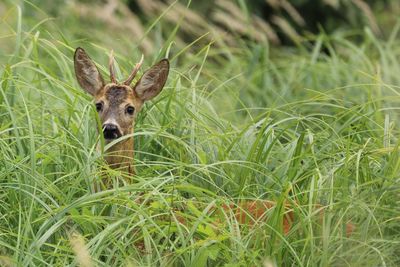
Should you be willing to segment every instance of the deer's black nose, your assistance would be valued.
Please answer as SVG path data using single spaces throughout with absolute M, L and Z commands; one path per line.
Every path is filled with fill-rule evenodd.
M 117 126 L 118 125 L 112 124 L 104 124 L 103 127 L 103 134 L 105 139 L 115 139 L 120 137 L 121 135 L 121 134 Z

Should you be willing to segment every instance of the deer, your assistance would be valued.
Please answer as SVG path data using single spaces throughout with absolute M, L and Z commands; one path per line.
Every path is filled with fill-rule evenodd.
M 83 48 L 79 47 L 75 50 L 74 57 L 74 67 L 77 80 L 81 88 L 93 97 L 95 105 L 101 124 L 102 135 L 106 144 L 114 142 L 104 156 L 105 161 L 110 168 L 120 170 L 131 175 L 135 175 L 135 170 L 133 162 L 134 156 L 134 140 L 133 136 L 135 120 L 145 102 L 150 100 L 157 96 L 163 88 L 167 80 L 169 72 L 169 60 L 165 58 L 146 70 L 139 80 L 132 87 L 131 84 L 140 68 L 143 63 L 143 55 L 126 80 L 122 82 L 118 82 L 115 73 L 113 52 L 111 51 L 109 59 L 109 68 L 110 82 L 106 83 L 96 65 Z M 127 135 L 131 136 L 122 138 Z
M 102 125 L 102 133 L 106 143 L 110 143 L 120 138 L 121 142 L 114 142 L 105 158 L 106 163 L 113 169 L 120 169 L 132 175 L 136 173 L 133 165 L 134 151 L 134 142 L 133 135 L 135 120 L 144 103 L 154 98 L 160 93 L 164 86 L 168 77 L 169 71 L 169 63 L 168 59 L 163 59 L 148 69 L 132 87 L 131 84 L 143 62 L 143 56 L 135 66 L 131 73 L 125 81 L 121 83 L 117 81 L 114 68 L 114 60 L 113 53 L 110 54 L 109 64 L 110 82 L 106 83 L 95 64 L 83 48 L 78 47 L 75 52 L 74 57 L 74 65 L 76 77 L 79 84 L 86 92 L 93 96 L 96 109 Z M 267 220 L 266 211 L 276 206 L 276 202 L 265 200 L 245 200 L 237 205 L 233 203 L 227 204 L 222 204 L 221 209 L 226 212 L 232 211 L 237 221 L 241 224 L 253 226 L 256 222 Z M 284 234 L 289 234 L 295 219 L 293 210 L 290 205 L 284 204 L 285 211 L 282 224 Z M 351 235 L 355 228 L 351 222 L 345 223 L 347 236 Z M 190 223 L 184 218 L 177 215 L 177 220 L 184 224 Z M 323 214 L 323 209 L 321 208 L 319 214 Z M 131 135 L 127 138 L 122 138 L 127 135 Z

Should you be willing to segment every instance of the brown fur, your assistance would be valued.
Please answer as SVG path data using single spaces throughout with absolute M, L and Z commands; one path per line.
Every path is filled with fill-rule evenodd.
M 160 93 L 167 79 L 169 70 L 169 63 L 167 59 L 164 59 L 147 70 L 136 84 L 132 88 L 129 84 L 138 70 L 142 61 L 136 65 L 128 80 L 123 83 L 117 83 L 113 68 L 113 58 L 110 58 L 110 76 L 111 82 L 106 85 L 96 66 L 90 58 L 82 48 L 77 48 L 74 57 L 74 63 L 76 76 L 79 83 L 82 88 L 92 95 L 96 104 L 101 103 L 103 108 L 99 111 L 99 117 L 102 123 L 111 123 L 117 126 L 120 133 L 124 136 L 133 134 L 136 115 L 141 109 L 145 101 L 150 100 Z M 134 175 L 133 156 L 134 158 L 134 143 L 133 136 L 122 140 L 113 145 L 106 153 L 104 157 L 108 165 L 114 169 L 119 169 Z M 128 106 L 134 107 L 134 114 L 132 115 L 125 112 Z M 107 143 L 115 140 L 106 140 Z
M 123 136 L 133 134 L 133 125 L 137 114 L 141 109 L 143 102 L 137 97 L 135 92 L 129 86 L 123 85 L 107 84 L 99 93 L 94 96 L 95 103 L 102 102 L 103 104 L 103 111 L 99 113 L 100 119 L 103 123 L 112 117 L 116 121 Z M 111 168 L 118 169 L 129 172 L 130 174 L 134 174 L 134 168 L 132 165 L 132 160 L 134 157 L 134 141 L 133 136 L 117 143 L 110 148 L 104 157 L 107 163 Z M 134 106 L 135 111 L 133 116 L 125 114 L 125 110 L 128 105 Z

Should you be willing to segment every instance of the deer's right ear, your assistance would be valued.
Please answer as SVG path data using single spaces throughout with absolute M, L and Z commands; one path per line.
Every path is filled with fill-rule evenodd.
M 76 77 L 79 84 L 82 88 L 92 95 L 95 95 L 97 91 L 101 89 L 104 85 L 104 81 L 101 75 L 96 66 L 87 54 L 84 49 L 78 47 L 75 52 L 74 57 L 74 65 Z

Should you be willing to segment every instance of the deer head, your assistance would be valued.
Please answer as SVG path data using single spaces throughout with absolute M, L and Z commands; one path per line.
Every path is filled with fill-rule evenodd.
M 130 85 L 143 62 L 143 55 L 140 61 L 135 67 L 127 79 L 123 82 L 119 83 L 116 78 L 114 68 L 114 58 L 111 52 L 109 64 L 110 74 L 110 83 L 105 83 L 102 76 L 94 63 L 82 48 L 77 48 L 74 57 L 74 62 L 75 72 L 78 82 L 83 89 L 93 96 L 98 114 L 101 121 L 104 138 L 108 142 L 133 132 L 133 127 L 136 115 L 141 109 L 144 102 L 153 98 L 159 94 L 164 86 L 168 76 L 169 70 L 169 61 L 165 58 L 146 71 L 134 86 Z
M 110 75 L 110 82 L 106 83 L 96 66 L 87 54 L 82 48 L 77 48 L 74 57 L 74 64 L 75 72 L 78 82 L 83 89 L 93 96 L 98 114 L 102 125 L 102 133 L 107 144 L 108 143 L 125 135 L 133 133 L 134 122 L 137 114 L 141 109 L 144 102 L 153 98 L 159 94 L 163 88 L 167 79 L 169 71 L 169 61 L 165 58 L 146 71 L 133 87 L 131 84 L 143 61 L 143 55 L 140 61 L 135 67 L 127 79 L 123 82 L 119 83 L 116 78 L 114 68 L 114 58 L 111 52 L 109 63 Z M 131 174 L 135 173 L 132 163 L 133 155 L 133 136 L 117 143 L 111 147 L 105 157 L 106 162 L 113 168 L 123 169 L 127 171 Z

